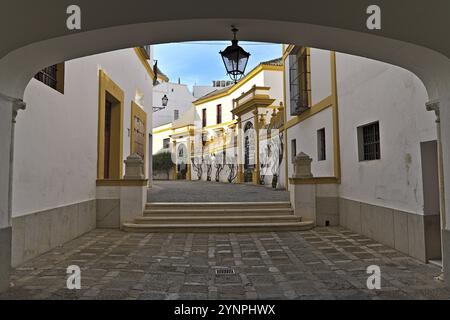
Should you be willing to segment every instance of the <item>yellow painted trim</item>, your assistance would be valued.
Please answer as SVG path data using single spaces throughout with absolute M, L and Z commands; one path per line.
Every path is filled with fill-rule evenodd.
M 137 56 L 143 65 L 152 80 L 154 79 L 155 75 L 152 68 L 149 64 L 147 58 L 147 54 L 143 48 L 139 47 L 135 47 L 134 50 Z M 169 81 L 169 78 L 166 76 L 159 73 L 158 72 L 157 78 L 167 82 Z
M 333 135 L 334 157 L 334 172 L 335 176 L 339 179 L 341 178 L 341 168 L 340 145 L 340 141 L 339 118 L 338 101 L 337 86 L 336 63 L 336 53 L 332 51 L 330 56 L 331 66 L 331 75 L 332 87 L 333 107 L 332 111 L 333 121 Z
M 148 184 L 148 179 L 137 180 L 131 179 L 100 179 L 96 180 L 96 186 L 106 187 L 123 186 L 147 186 Z
M 284 154 L 285 164 L 285 187 L 287 191 L 289 190 L 288 175 L 288 164 L 289 166 L 288 157 L 288 130 L 286 129 L 287 119 L 286 88 L 286 71 L 285 67 L 286 65 L 285 61 L 287 56 L 285 57 L 283 53 L 283 91 L 284 119 L 284 123 L 283 127 L 284 133 L 284 148 L 285 156 Z
M 153 71 L 151 66 L 149 64 L 146 57 L 146 54 L 143 53 L 143 48 L 139 47 L 135 47 L 134 50 L 137 56 L 143 65 L 147 72 L 151 78 L 152 79 L 154 79 L 155 75 Z
M 201 98 L 193 102 L 194 105 L 197 106 L 229 95 L 237 90 L 257 75 L 260 71 L 283 71 L 283 66 L 264 65 L 260 65 L 254 69 L 243 78 L 236 84 L 230 87 L 227 91 L 219 93 L 216 95 L 209 96 L 204 98 Z
M 341 173 L 340 143 L 339 128 L 339 119 L 338 100 L 337 89 L 336 66 L 336 56 L 335 52 L 330 52 L 331 83 L 331 95 L 327 97 L 298 116 L 285 123 L 284 129 L 289 129 L 312 116 L 330 107 L 332 108 L 333 141 L 333 151 L 334 157 L 333 161 L 334 175 L 337 182 L 335 183 L 340 183 Z M 294 47 L 294 46 L 288 48 L 283 56 L 283 64 L 286 65 L 285 60 Z M 283 86 L 285 103 L 286 101 L 286 76 L 284 71 L 284 77 Z M 288 131 L 286 130 L 285 134 L 286 156 L 286 161 L 288 155 L 287 149 L 288 149 L 287 143 L 288 141 L 287 137 Z M 286 162 L 286 178 L 288 174 L 288 163 Z M 287 108 L 285 108 L 285 115 L 287 119 Z M 308 64 L 308 68 L 310 68 L 310 61 Z
M 214 129 L 222 127 L 225 127 L 236 123 L 237 121 L 235 120 L 231 120 L 233 121 L 230 121 L 222 123 L 212 125 L 202 128 L 204 130 Z
M 155 128 L 152 130 L 152 134 L 156 134 L 172 130 L 172 127 L 171 126 L 166 128 L 160 129 Z
M 146 165 L 147 153 L 147 113 L 138 105 L 133 101 L 131 101 L 130 131 L 130 154 L 134 154 L 136 152 L 134 143 L 135 127 L 135 123 L 134 118 L 136 117 L 140 119 L 144 124 L 144 158 L 143 160 Z M 144 174 L 146 174 L 146 167 L 144 164 Z
M 231 110 L 232 113 L 237 116 L 240 116 L 253 110 L 254 110 L 259 107 L 265 108 L 270 106 L 275 100 L 275 99 L 268 98 L 268 96 L 264 97 L 259 96 L 255 96 L 255 98 L 251 98 L 253 99 L 247 101 L 243 104 L 236 108 Z
M 289 178 L 289 184 L 292 184 L 296 185 L 301 184 L 340 184 L 340 179 L 336 177 L 313 177 L 311 178 Z
M 123 158 L 123 129 L 124 107 L 124 93 L 122 89 L 105 74 L 103 70 L 99 70 L 99 95 L 98 118 L 98 152 L 97 175 L 98 179 L 102 179 L 104 176 L 104 145 L 105 141 L 104 137 L 105 123 L 105 113 L 106 95 L 107 93 L 114 97 L 118 101 L 119 109 L 115 112 L 112 113 L 112 117 L 119 126 L 119 130 L 112 130 L 111 133 L 112 138 L 114 134 L 115 139 L 110 139 L 116 143 L 111 145 L 110 171 L 109 176 L 113 179 L 121 179 L 123 168 L 122 162 Z
M 64 94 L 65 82 L 65 62 L 64 62 L 57 64 L 56 78 L 56 90 L 62 94 Z
M 299 115 L 291 119 L 285 124 L 285 128 L 289 129 L 290 128 L 318 113 L 328 108 L 333 106 L 333 102 L 334 100 L 332 95 L 329 96 L 310 108 Z
M 288 45 L 285 49 L 282 56 L 283 62 L 292 51 L 295 47 L 295 45 Z

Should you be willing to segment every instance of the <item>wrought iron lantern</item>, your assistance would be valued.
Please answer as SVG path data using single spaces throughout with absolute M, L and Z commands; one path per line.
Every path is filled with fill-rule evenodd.
M 232 27 L 232 31 L 234 35 L 231 45 L 224 50 L 219 52 L 221 56 L 225 66 L 227 73 L 232 80 L 236 83 L 244 76 L 245 69 L 249 58 L 251 53 L 246 52 L 243 48 L 238 45 L 238 41 L 236 37 L 236 33 L 238 32 L 238 28 Z
M 166 94 L 162 97 L 162 106 L 165 107 L 167 106 L 168 102 L 168 98 Z
M 155 112 L 165 109 L 166 106 L 167 108 L 168 102 L 168 98 L 166 94 L 162 97 L 162 106 L 153 107 L 153 112 Z

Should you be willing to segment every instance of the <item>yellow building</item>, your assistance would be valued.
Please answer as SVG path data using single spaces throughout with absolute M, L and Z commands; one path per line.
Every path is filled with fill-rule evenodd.
M 193 107 L 171 124 L 154 128 L 153 133 L 154 145 L 153 154 L 163 151 L 170 151 L 176 164 L 171 178 L 228 182 L 246 182 L 258 184 L 272 184 L 273 175 L 279 176 L 278 152 L 275 157 L 277 161 L 273 162 L 273 155 L 280 150 L 279 137 L 274 130 L 280 128 L 283 124 L 283 71 L 282 58 L 260 63 L 236 84 L 216 90 L 204 96 L 193 102 Z

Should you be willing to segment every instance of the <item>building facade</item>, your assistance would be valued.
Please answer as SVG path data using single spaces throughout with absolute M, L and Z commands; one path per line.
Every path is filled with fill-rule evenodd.
M 439 191 L 435 114 L 426 111 L 424 106 L 428 98 L 423 84 L 415 75 L 401 68 L 372 60 L 346 54 L 291 46 L 284 46 L 284 81 L 286 110 L 286 150 L 285 177 L 290 178 L 294 173 L 294 157 L 302 151 L 312 159 L 311 170 L 314 178 L 309 183 L 317 184 L 316 190 L 324 186 L 331 190 L 316 198 L 316 223 L 320 225 L 341 225 L 419 259 L 425 261 L 441 258 L 439 206 Z
M 153 94 L 153 106 L 157 108 L 162 106 L 162 99 L 165 95 L 168 99 L 167 106 L 160 110 L 156 109 L 155 110 L 153 118 L 154 122 L 154 128 L 162 126 L 175 121 L 192 106 L 192 103 L 195 99 L 186 84 L 173 83 L 169 82 L 162 82 L 155 86 L 154 85 Z
M 138 154 L 145 162 L 147 178 L 151 154 L 148 150 L 149 138 L 152 128 L 152 85 L 154 76 L 148 52 L 142 48 L 131 48 L 68 61 L 45 69 L 36 75 L 27 86 L 24 98 L 27 102 L 27 110 L 20 115 L 20 123 L 16 124 L 15 139 L 15 153 L 13 190 L 14 194 L 12 226 L 13 230 L 12 253 L 12 262 L 14 266 L 97 227 L 119 227 L 117 212 L 118 203 L 114 195 L 114 188 L 124 183 L 123 177 L 125 173 L 124 161 L 130 154 Z M 109 188 L 110 194 L 99 195 L 98 186 Z
M 238 83 L 217 89 L 193 102 L 193 107 L 186 112 L 181 118 L 170 125 L 163 126 L 153 129 L 154 145 L 153 153 L 163 151 L 172 152 L 175 167 L 171 178 L 237 183 L 244 182 L 259 184 L 271 184 L 273 175 L 278 175 L 281 167 L 278 162 L 273 173 L 268 164 L 271 160 L 267 155 L 267 145 L 272 143 L 270 135 L 260 136 L 254 132 L 264 131 L 273 124 L 276 119 L 282 118 L 283 90 L 282 86 L 283 70 L 281 59 L 275 59 L 260 64 L 251 71 L 242 79 Z M 255 145 L 262 146 L 256 153 Z M 280 152 L 279 148 L 271 153 Z M 256 144 L 257 139 L 262 141 Z M 264 174 L 262 178 L 260 172 Z
M 262 184 L 269 187 L 291 189 L 298 183 L 314 185 L 316 191 L 315 210 L 315 225 L 341 225 L 423 261 L 439 260 L 441 256 L 438 160 L 435 116 L 423 107 L 428 99 L 423 83 L 412 73 L 398 67 L 368 59 L 324 50 L 284 45 L 282 59 L 261 64 L 236 84 L 210 93 L 193 102 L 194 106 L 182 119 L 157 130 L 160 147 L 171 153 L 176 164 L 171 178 L 179 179 Z M 294 178 L 294 163 L 299 153 L 311 159 L 311 178 L 301 180 Z

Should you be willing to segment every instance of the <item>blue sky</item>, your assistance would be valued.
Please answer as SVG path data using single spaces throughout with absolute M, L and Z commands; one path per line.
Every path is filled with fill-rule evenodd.
M 223 49 L 231 43 L 228 41 L 197 41 L 191 42 L 164 44 L 154 46 L 154 59 L 158 61 L 158 68 L 169 77 L 171 82 L 177 82 L 180 76 L 181 83 L 188 84 L 191 89 L 193 84 L 204 85 L 211 85 L 213 80 L 224 80 L 229 79 L 226 73 L 219 51 Z M 261 43 L 242 41 L 238 43 L 247 51 L 251 53 L 246 72 L 250 70 L 262 61 L 273 59 L 281 56 L 281 45 L 277 44 Z

